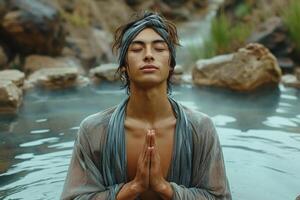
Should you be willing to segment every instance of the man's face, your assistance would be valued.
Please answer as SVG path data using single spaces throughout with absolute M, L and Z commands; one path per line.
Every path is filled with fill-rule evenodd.
M 128 49 L 127 54 L 127 66 L 126 68 L 128 76 L 130 80 L 130 86 L 132 89 L 132 84 L 143 87 L 152 87 L 158 84 L 166 84 L 169 75 L 170 69 L 170 52 L 167 44 L 160 35 L 150 28 L 146 28 L 139 33 L 133 40 Z

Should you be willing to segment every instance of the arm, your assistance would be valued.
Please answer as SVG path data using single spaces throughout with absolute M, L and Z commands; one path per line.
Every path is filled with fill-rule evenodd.
M 103 184 L 103 177 L 98 168 L 93 160 L 92 152 L 94 152 L 91 147 L 90 141 L 88 140 L 86 132 L 83 124 L 81 124 L 74 146 L 72 156 L 64 186 L 63 192 L 61 196 L 61 200 L 72 200 L 70 199 L 83 200 L 91 199 L 96 200 L 115 199 L 114 195 L 118 192 L 122 185 L 123 184 L 117 184 L 112 186 L 106 187 Z
M 231 200 L 231 195 L 228 182 L 227 180 L 224 162 L 223 155 L 220 143 L 214 126 L 210 118 L 205 117 L 199 122 L 194 124 L 193 127 L 195 134 L 193 138 L 194 142 L 193 169 L 191 187 L 182 186 L 175 183 L 170 183 L 174 192 L 172 200 L 191 200 L 195 199 L 200 200 Z

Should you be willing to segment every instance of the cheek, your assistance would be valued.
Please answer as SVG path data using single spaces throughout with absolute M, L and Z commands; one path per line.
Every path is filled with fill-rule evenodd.
M 133 56 L 131 55 L 127 55 L 126 60 L 127 67 L 132 65 L 134 61 Z

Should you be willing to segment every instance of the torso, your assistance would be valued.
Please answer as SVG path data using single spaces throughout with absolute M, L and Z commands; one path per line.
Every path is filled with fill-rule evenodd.
M 162 121 L 153 127 L 144 123 L 137 121 L 139 120 L 127 119 L 126 117 L 125 124 L 126 139 L 127 167 L 127 177 L 129 182 L 134 179 L 136 173 L 137 163 L 138 159 L 143 147 L 145 136 L 147 132 L 147 128 L 154 128 L 156 132 L 156 144 L 160 156 L 161 168 L 165 179 L 167 179 L 168 172 L 171 164 L 173 150 L 174 132 L 175 134 L 176 119 L 172 118 Z M 160 199 L 158 195 L 150 190 L 140 195 L 143 200 L 150 200 Z

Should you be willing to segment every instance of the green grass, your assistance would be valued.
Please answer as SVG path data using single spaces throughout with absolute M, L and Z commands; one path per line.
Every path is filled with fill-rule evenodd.
M 190 46 L 189 50 L 192 60 L 197 60 L 201 58 L 209 58 L 221 54 L 231 53 L 235 51 L 246 44 L 246 40 L 249 36 L 251 34 L 252 26 L 248 24 L 237 23 L 236 25 L 232 25 L 227 17 L 223 13 L 221 15 L 215 18 L 212 22 L 210 36 L 211 37 L 207 38 L 202 47 L 194 46 Z
M 299 52 L 300 54 L 300 1 L 298 0 L 291 0 L 289 5 L 283 10 L 282 15 L 282 16 L 284 23 L 288 29 L 290 36 L 292 40 L 295 44 L 297 52 Z

